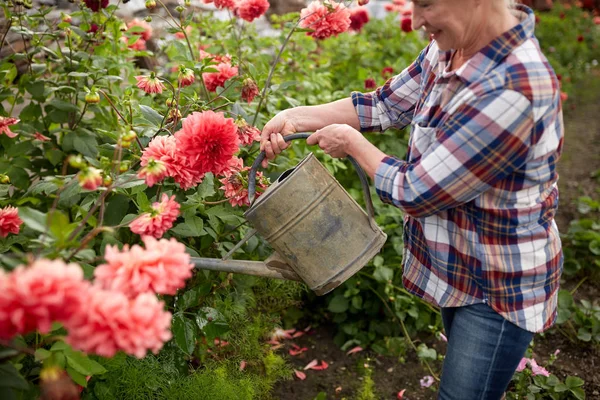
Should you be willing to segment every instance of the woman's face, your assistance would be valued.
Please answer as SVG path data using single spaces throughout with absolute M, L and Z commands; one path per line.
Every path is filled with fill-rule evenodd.
M 419 29 L 423 27 L 436 41 L 440 50 L 445 51 L 452 49 L 466 48 L 469 44 L 477 40 L 478 34 L 478 28 L 481 27 L 481 22 L 485 21 L 483 13 L 483 8 L 478 6 L 477 1 L 473 0 L 413 0 L 413 29 Z

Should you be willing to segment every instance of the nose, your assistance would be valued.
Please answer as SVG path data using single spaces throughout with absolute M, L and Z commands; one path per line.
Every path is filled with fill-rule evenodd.
M 414 7 L 413 5 L 412 10 L 412 28 L 413 30 L 417 30 L 424 26 L 426 21 L 425 20 L 423 16 L 422 11 L 419 7 Z

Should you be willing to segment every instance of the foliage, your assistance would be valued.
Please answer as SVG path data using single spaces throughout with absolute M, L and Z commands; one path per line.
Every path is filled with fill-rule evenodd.
M 563 381 L 553 374 L 544 375 L 533 372 L 532 369 L 526 368 L 521 371 L 516 372 L 512 380 L 511 388 L 507 393 L 507 399 L 525 399 L 529 400 L 544 399 L 560 400 L 567 399 L 573 399 L 582 400 L 586 398 L 583 388 L 584 382 L 581 378 L 574 376 L 569 376 Z M 553 353 L 550 357 L 548 361 L 542 368 L 549 369 L 553 365 L 557 358 L 558 353 Z M 532 357 L 532 353 L 533 347 L 527 350 L 527 357 Z
M 566 234 L 562 237 L 564 245 L 566 246 L 565 255 L 564 273 L 568 276 L 591 274 L 592 278 L 598 275 L 600 268 L 600 202 L 589 197 L 585 196 L 578 199 L 578 211 L 583 217 L 572 221 Z

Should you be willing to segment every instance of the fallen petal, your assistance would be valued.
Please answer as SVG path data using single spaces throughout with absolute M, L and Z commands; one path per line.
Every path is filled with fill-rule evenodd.
M 271 340 L 267 341 L 268 344 L 277 345 L 281 344 L 280 343 L 279 341 L 275 340 Z
M 343 387 L 339 386 L 335 388 L 335 393 L 337 394 L 341 393 L 342 389 L 342 388 Z
M 311 369 L 319 364 L 317 359 L 314 359 L 303 368 L 305 370 Z
M 247 364 L 245 360 L 242 360 L 240 363 L 239 370 L 242 371 L 245 369 Z
M 300 371 L 296 370 L 294 370 L 294 372 L 297 378 L 299 378 L 301 380 L 305 380 L 306 378 L 306 374 Z
M 397 399 L 401 400 L 402 399 L 403 399 L 404 394 L 406 390 L 407 389 L 402 389 L 402 390 L 398 392 L 397 397 Z
M 307 332 L 311 330 L 311 325 L 307 326 L 304 330 L 304 332 Z
M 350 355 L 358 352 L 363 351 L 363 348 L 359 346 L 357 346 L 353 348 L 346 353 L 348 355 Z
M 292 338 L 297 338 L 304 335 L 304 332 L 300 331 L 298 331 L 292 335 Z
M 448 340 L 446 336 L 442 333 L 440 333 L 440 337 L 442 341 L 447 342 L 448 342 Z
M 321 364 L 316 366 L 312 367 L 312 369 L 317 370 L 323 370 L 327 369 L 329 365 L 324 361 L 322 361 Z
M 308 350 L 308 348 L 304 347 L 303 348 L 297 347 L 299 348 L 289 349 L 289 353 L 291 356 L 295 356 L 300 354 Z

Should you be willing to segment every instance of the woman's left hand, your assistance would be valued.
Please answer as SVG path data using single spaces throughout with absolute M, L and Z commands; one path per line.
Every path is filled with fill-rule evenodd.
M 361 140 L 365 140 L 361 133 L 347 124 L 333 124 L 318 130 L 307 138 L 307 144 L 312 145 L 316 144 L 327 154 L 335 158 L 343 158 L 347 156 L 351 153 L 351 149 L 356 148 L 356 144 Z

